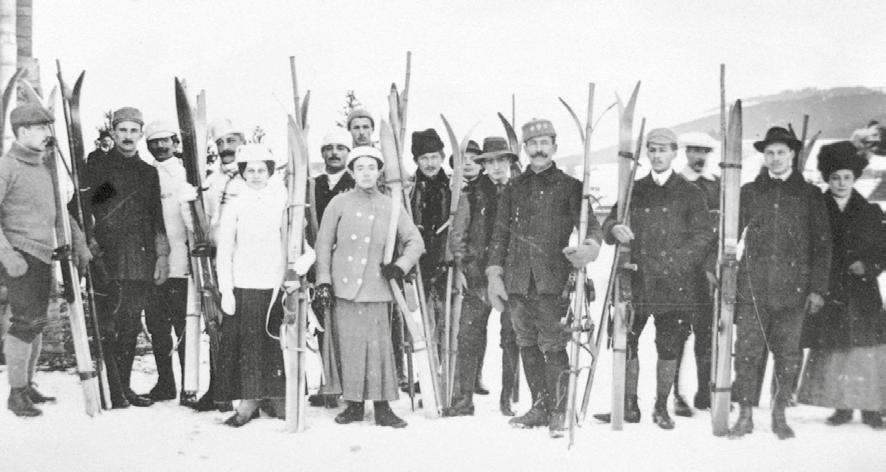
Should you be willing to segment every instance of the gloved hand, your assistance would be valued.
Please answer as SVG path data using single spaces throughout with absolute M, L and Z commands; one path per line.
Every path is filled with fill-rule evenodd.
M 508 295 L 502 277 L 502 268 L 497 266 L 491 266 L 487 268 L 486 273 L 488 282 L 487 293 L 490 303 L 494 308 L 500 312 L 504 312 L 506 310 Z
M 236 310 L 236 304 L 234 295 L 232 290 L 221 292 L 221 308 L 223 312 L 227 315 L 234 315 Z
M 166 282 L 169 276 L 169 258 L 167 254 L 163 256 L 158 256 L 155 264 L 155 268 L 153 278 L 155 285 L 159 286 Z
M 851 264 L 848 268 L 849 273 L 861 277 L 866 274 L 866 268 L 863 262 L 859 260 Z
M 28 271 L 28 264 L 22 255 L 17 250 L 10 250 L 9 252 L 5 252 L 0 258 L 0 262 L 3 266 L 9 276 L 14 278 L 23 276 Z
M 322 283 L 316 287 L 315 293 L 314 297 L 319 301 L 320 306 L 327 308 L 332 307 L 334 299 L 334 293 L 331 284 L 327 283 Z
M 617 239 L 619 243 L 626 244 L 633 240 L 635 236 L 631 229 L 627 226 L 623 224 L 617 224 L 612 227 L 610 231 L 612 236 Z
M 293 268 L 296 273 L 300 276 L 304 276 L 309 270 L 316 260 L 316 256 L 314 252 L 310 251 L 303 254 L 297 258 L 293 264 Z
M 92 261 L 93 257 L 89 249 L 86 245 L 81 244 L 79 245 L 75 245 L 73 250 L 72 259 L 74 264 L 80 272 L 84 272 L 88 267 L 89 263 Z
M 805 309 L 808 313 L 813 314 L 817 313 L 823 307 L 825 302 L 822 296 L 815 292 L 810 292 L 807 298 L 805 305 Z
M 591 262 L 595 260 L 598 256 L 600 248 L 599 244 L 593 240 L 585 240 L 582 244 L 575 246 L 570 246 L 563 249 L 562 252 L 576 269 L 581 269 Z
M 198 193 L 196 186 L 190 185 L 183 185 L 180 190 L 178 195 L 180 203 L 188 203 L 196 200 Z
M 401 279 L 406 275 L 402 268 L 393 263 L 388 264 L 383 264 L 381 267 L 381 274 L 385 279 L 390 280 L 392 279 L 397 280 Z

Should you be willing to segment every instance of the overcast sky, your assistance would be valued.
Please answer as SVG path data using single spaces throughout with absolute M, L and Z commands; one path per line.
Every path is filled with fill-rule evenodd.
M 82 102 L 87 143 L 104 110 L 130 105 L 142 108 L 148 121 L 159 118 L 174 119 L 173 76 L 185 76 L 192 91 L 207 89 L 209 118 L 230 117 L 248 127 L 260 124 L 268 130 L 270 144 L 281 147 L 286 113 L 292 108 L 288 55 L 297 57 L 301 90 L 313 91 L 309 115 L 311 151 L 317 150 L 320 138 L 335 124 L 347 90 L 352 88 L 374 114 L 387 114 L 386 95 L 392 80 L 402 87 L 407 49 L 414 52 L 408 131 L 434 127 L 444 135 L 438 114 L 444 113 L 460 135 L 479 120 L 476 137 L 503 132 L 494 112 L 510 113 L 510 93 L 516 93 L 518 125 L 534 116 L 552 119 L 559 132 L 560 154 L 578 153 L 581 147 L 574 126 L 556 98 L 563 95 L 583 118 L 589 81 L 597 83 L 596 110 L 612 104 L 615 90 L 626 96 L 636 80 L 643 80 L 636 117 L 646 116 L 650 127 L 673 125 L 706 114 L 719 103 L 718 72 L 720 62 L 726 62 L 728 100 L 806 87 L 885 86 L 886 74 L 882 52 L 884 15 L 882 1 L 764 0 L 672 1 L 653 0 L 513 1 L 458 0 L 430 2 L 391 0 L 379 2 L 310 1 L 39 0 L 35 2 L 34 54 L 41 60 L 44 83 L 54 84 L 54 59 L 59 58 L 71 83 L 81 68 L 87 70 Z M 616 116 L 612 111 L 600 124 L 594 148 L 614 144 Z M 766 130 L 744 130 L 749 138 Z

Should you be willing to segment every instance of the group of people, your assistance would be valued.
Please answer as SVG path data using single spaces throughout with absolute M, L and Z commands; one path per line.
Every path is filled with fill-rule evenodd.
M 461 288 L 464 296 L 457 341 L 455 389 L 443 416 L 474 415 L 474 395 L 488 393 L 481 381 L 490 313 L 499 312 L 502 376 L 499 409 L 518 428 L 548 427 L 553 438 L 564 434 L 569 359 L 567 353 L 571 273 L 597 259 L 601 243 L 629 245 L 637 269 L 632 276 L 634 318 L 628 334 L 624 417 L 627 422 L 640 422 L 638 340 L 650 316 L 654 317 L 657 357 L 653 423 L 666 430 L 676 427 L 667 405 L 673 389 L 673 412 L 680 417 L 694 414 L 675 384 L 688 335 L 694 333 L 698 389 L 693 402 L 695 409 L 709 409 L 713 291 L 716 286 L 720 195 L 719 180 L 707 168 L 716 142 L 702 132 L 678 137 L 666 127 L 649 131 L 644 140 L 652 171 L 634 184 L 629 223 L 618 219 L 615 207 L 601 225 L 588 204 L 586 240 L 570 240 L 582 217 L 582 183 L 556 166 L 557 134 L 552 121 L 535 118 L 522 126 L 522 147 L 529 164 L 521 170 L 519 153 L 503 136 L 467 142 L 458 210 L 450 216 L 453 183 L 444 170 L 444 145 L 434 128 L 412 133 L 411 153 L 417 167 L 405 205 L 392 225 L 392 199 L 384 184 L 385 156 L 372 144 L 377 122 L 367 110 L 357 109 L 321 140 L 324 173 L 314 178 L 314 204 L 319 225 L 314 239 L 293 266 L 314 284 L 312 305 L 323 327 L 320 341 L 334 357 L 323 389 L 310 404 L 335 408 L 341 398 L 347 405 L 334 419 L 340 425 L 364 420 L 364 402 L 373 401 L 375 424 L 399 428 L 407 425 L 389 406 L 401 389 L 409 389 L 401 316 L 393 300 L 390 283 L 418 274 L 439 327 L 450 290 Z M 200 411 L 237 409 L 225 424 L 240 427 L 261 414 L 283 418 L 285 383 L 282 354 L 276 338 L 283 314 L 277 295 L 284 279 L 287 195 L 275 153 L 262 143 L 248 143 L 245 131 L 226 118 L 213 123 L 209 130 L 220 164 L 201 189 L 188 184 L 179 154 L 178 127 L 161 120 L 146 125 L 140 111 L 127 106 L 113 113 L 110 133 L 115 143 L 87 161 L 80 190 L 91 241 L 73 223 L 75 260 L 82 269 L 91 264 L 113 408 L 122 408 L 175 399 Z M 817 162 L 828 191 L 807 182 L 794 164 L 803 144 L 788 131 L 774 126 L 753 146 L 763 155 L 764 169 L 741 189 L 740 226 L 743 243 L 739 277 L 734 393 L 740 411 L 731 436 L 750 434 L 769 351 L 775 357 L 772 431 L 780 438 L 794 437 L 784 413 L 796 394 L 798 401 L 837 409 L 827 422 L 845 424 L 859 408 L 864 423 L 881 428 L 886 401 L 886 319 L 876 280 L 886 259 L 883 212 L 852 188 L 868 162 L 886 151 L 881 135 L 866 143 L 838 142 L 822 146 Z M 53 233 L 61 217 L 50 199 L 51 115 L 38 105 L 25 105 L 10 114 L 16 141 L 0 161 L 0 262 L 13 316 L 4 348 L 11 378 L 8 408 L 21 417 L 41 414 L 35 403 L 50 400 L 34 388 L 33 375 L 49 294 Z M 184 353 L 184 327 L 190 289 L 189 234 L 193 230 L 191 204 L 201 193 L 214 246 L 221 308 L 221 340 L 207 392 L 199 399 L 176 388 L 172 358 L 175 350 Z M 142 311 L 151 337 L 159 380 L 148 394 L 136 394 L 129 385 Z M 532 397 L 530 410 L 516 417 L 511 402 L 520 363 Z M 392 259 L 384 260 L 389 227 L 396 226 L 397 249 Z M 137 144 L 144 137 L 154 162 L 139 157 Z M 688 161 L 682 170 L 672 167 L 681 145 Z M 805 347 L 811 348 L 802 380 L 797 388 Z M 459 267 L 452 287 L 446 273 Z M 185 357 L 178 355 L 183 378 Z

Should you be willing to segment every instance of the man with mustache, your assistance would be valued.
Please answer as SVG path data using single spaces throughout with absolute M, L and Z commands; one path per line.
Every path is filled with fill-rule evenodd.
M 706 409 L 710 407 L 711 329 L 713 311 L 711 283 L 714 278 L 717 244 L 716 239 L 711 244 L 705 260 L 706 266 L 704 270 L 699 270 L 694 277 L 695 283 L 696 307 L 692 310 L 690 320 L 691 330 L 694 335 L 694 351 L 696 363 L 697 389 L 693 404 L 696 409 Z M 707 134 L 702 132 L 691 132 L 680 136 L 680 142 L 684 147 L 687 163 L 680 171 L 681 176 L 698 187 L 703 191 L 709 212 L 709 220 L 711 231 L 717 232 L 719 227 L 720 179 L 707 169 L 707 161 L 717 143 Z M 674 384 L 674 415 L 689 417 L 693 415 L 693 411 L 682 397 L 679 390 L 679 380 L 683 359 L 682 346 L 677 357 L 678 361 Z
M 716 235 L 710 228 L 707 208 L 702 190 L 676 173 L 671 166 L 678 148 L 676 135 L 668 128 L 650 130 L 646 137 L 647 153 L 652 169 L 649 175 L 635 182 L 632 196 L 629 226 L 618 220 L 615 205 L 602 226 L 607 244 L 630 244 L 632 261 L 638 266 L 632 277 L 634 322 L 628 333 L 625 397 L 625 422 L 635 423 L 640 421 L 640 411 L 637 402 L 637 382 L 639 373 L 638 350 L 639 338 L 650 315 L 654 316 L 657 354 L 657 380 L 653 422 L 663 429 L 673 429 L 674 424 L 667 411 L 667 400 L 674 382 L 678 355 L 689 333 L 690 313 L 696 300 L 694 280 Z M 608 415 L 600 415 L 598 419 L 609 420 Z
M 360 108 L 351 111 L 347 118 L 346 127 L 352 136 L 354 146 L 372 146 L 372 136 L 375 125 L 374 120 L 367 110 Z
M 587 214 L 588 228 L 586 239 L 575 246 L 568 246 L 570 237 L 580 224 L 582 183 L 558 169 L 552 158 L 557 149 L 555 128 L 548 119 L 533 119 L 521 127 L 525 153 L 531 158 L 529 168 L 504 189 L 499 199 L 486 269 L 489 303 L 500 312 L 509 310 L 533 403 L 528 413 L 508 421 L 511 425 L 521 428 L 548 426 L 551 437 L 563 437 L 565 429 L 565 416 L 569 361 L 566 349 L 570 334 L 561 321 L 568 314 L 569 298 L 563 296 L 571 272 L 588 264 L 597 258 L 601 236 L 600 226 L 589 205 Z
M 87 157 L 87 161 L 92 158 L 96 156 L 107 154 L 114 146 L 114 142 L 110 132 L 106 130 L 101 130 L 98 138 L 95 143 L 96 149 L 90 153 Z
M 153 401 L 148 397 L 135 394 L 130 387 L 130 379 L 138 334 L 141 330 L 141 313 L 145 308 L 154 285 L 164 285 L 169 275 L 169 259 L 170 249 L 163 217 L 160 186 L 157 169 L 140 158 L 136 144 L 143 136 L 143 119 L 140 110 L 125 106 L 112 114 L 112 131 L 117 145 L 106 154 L 88 161 L 84 178 L 86 217 L 94 218 L 94 243 L 106 269 L 106 274 L 96 279 L 96 305 L 102 325 L 103 344 L 110 385 L 111 401 L 114 408 L 151 405 Z
M 52 175 L 53 167 L 47 165 L 47 160 L 56 158 L 45 152 L 52 140 L 51 124 L 54 120 L 50 112 L 39 105 L 22 105 L 11 111 L 10 122 L 16 140 L 0 160 L 0 280 L 7 287 L 11 318 L 4 345 L 10 390 L 7 406 L 16 416 L 33 417 L 43 413 L 33 404 L 56 401 L 36 390 L 33 380 L 42 346 L 42 331 L 47 323 L 47 309 L 53 278 L 52 258 L 55 247 L 53 236 L 60 233 L 62 225 L 71 221 L 73 258 L 78 268 L 85 269 L 91 257 L 83 236 L 73 219 L 57 214 L 55 191 Z
M 172 400 L 176 398 L 176 387 L 172 364 L 172 352 L 174 348 L 172 330 L 180 341 L 177 346 L 182 383 L 184 384 L 185 341 L 184 334 L 188 289 L 189 264 L 186 228 L 179 199 L 182 188 L 187 185 L 186 172 L 180 158 L 175 155 L 179 140 L 177 127 L 165 121 L 155 121 L 146 126 L 146 140 L 148 149 L 155 159 L 154 165 L 159 177 L 164 224 L 170 247 L 170 277 L 161 285 L 154 287 L 145 310 L 145 321 L 150 334 L 158 376 L 157 382 L 148 395 L 154 401 Z M 181 397 L 181 403 L 186 405 L 196 399 Z
M 325 173 L 315 178 L 315 199 L 318 223 L 322 223 L 322 218 L 326 208 L 333 197 L 354 188 L 355 184 L 354 178 L 346 169 L 346 164 L 353 140 L 352 136 L 347 130 L 337 127 L 322 138 L 321 153 L 325 166 Z M 309 402 L 310 406 L 333 408 L 338 406 L 337 395 L 324 395 L 318 394 L 309 396 Z M 320 299 L 316 298 L 312 303 L 314 311 L 318 316 L 318 321 L 326 323 L 321 314 L 325 309 L 320 303 Z M 325 342 L 323 333 L 319 333 L 318 338 L 321 344 Z M 312 270 L 309 275 L 312 279 L 314 275 Z

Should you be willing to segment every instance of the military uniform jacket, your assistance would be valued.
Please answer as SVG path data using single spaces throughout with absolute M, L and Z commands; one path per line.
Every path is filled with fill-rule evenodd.
M 380 272 L 391 213 L 392 199 L 374 188 L 370 190 L 357 188 L 333 198 L 326 209 L 317 238 L 315 248 L 317 256 L 317 284 L 331 283 L 336 297 L 357 302 L 390 302 L 392 298 L 389 285 Z M 425 248 L 420 234 L 404 208 L 399 213 L 397 229 L 398 238 L 401 251 L 395 263 L 407 272 L 417 263 Z
M 823 194 L 818 188 L 805 182 L 799 173 L 793 172 L 784 182 L 771 178 L 765 170 L 754 181 L 742 186 L 740 201 L 740 228 L 744 241 L 744 251 L 740 265 L 738 286 L 740 302 L 767 306 L 775 308 L 802 307 L 807 294 L 814 292 L 823 296 L 827 294 L 832 252 L 832 233 Z
M 489 247 L 488 266 L 499 266 L 504 268 L 504 283 L 508 293 L 527 294 L 533 282 L 536 294 L 562 294 L 569 274 L 574 269 L 561 251 L 568 246 L 573 229 L 578 227 L 583 185 L 579 180 L 565 174 L 553 164 L 538 174 L 530 169 L 511 181 L 499 198 L 494 227 Z M 602 234 L 599 223 L 589 205 L 588 212 L 588 238 L 600 242 Z
M 162 209 L 159 179 L 156 168 L 140 159 L 137 155 L 125 158 L 116 147 L 104 155 L 95 157 L 87 162 L 85 179 L 87 213 L 94 217 L 94 236 L 101 249 L 103 261 L 112 279 L 152 281 L 157 256 L 169 254 Z
M 638 266 L 632 277 L 633 304 L 645 313 L 662 313 L 671 311 L 691 309 L 697 301 L 697 277 L 702 268 L 702 263 L 717 235 L 710 228 L 708 211 L 702 190 L 674 172 L 661 187 L 655 183 L 651 174 L 635 182 L 632 196 L 629 226 L 636 237 L 631 243 L 631 261 Z M 618 222 L 616 216 L 617 204 L 612 210 L 602 226 L 608 243 L 613 245 L 616 241 L 610 231 Z

